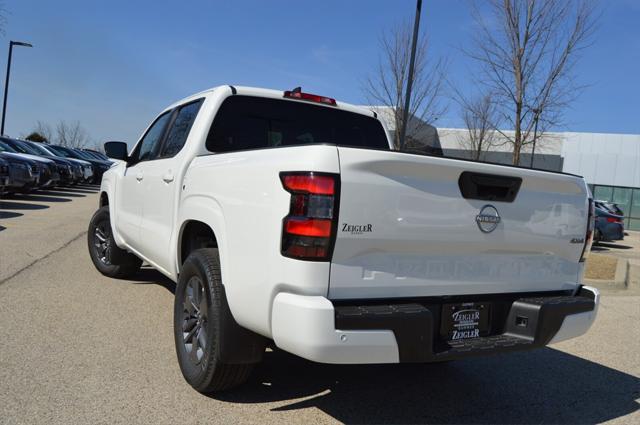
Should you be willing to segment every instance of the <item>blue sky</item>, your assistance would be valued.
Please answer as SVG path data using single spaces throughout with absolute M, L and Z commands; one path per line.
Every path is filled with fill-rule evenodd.
M 32 42 L 34 49 L 15 48 L 5 133 L 15 136 L 29 132 L 38 120 L 55 124 L 58 120 L 80 121 L 95 141 L 122 140 L 132 143 L 152 118 L 169 103 L 206 88 L 227 83 L 284 89 L 300 85 L 307 91 L 334 97 L 353 103 L 367 103 L 362 91 L 362 81 L 377 65 L 379 32 L 405 20 L 412 20 L 415 0 L 343 1 L 332 0 L 316 1 L 137 1 L 13 0 L 4 2 L 9 12 L 5 35 L 0 41 L 0 70 L 6 69 L 6 53 L 10 39 Z M 578 81 L 590 85 L 566 114 L 566 126 L 557 130 L 595 132 L 640 133 L 640 0 L 614 0 L 601 3 L 602 18 L 593 46 L 584 53 L 577 69 Z M 422 24 L 431 41 L 431 54 L 448 57 L 450 78 L 464 90 L 469 90 L 474 67 L 459 50 L 470 42 L 473 28 L 468 1 L 424 0 Z M 452 105 L 446 115 L 437 120 L 439 126 L 460 126 L 457 109 Z

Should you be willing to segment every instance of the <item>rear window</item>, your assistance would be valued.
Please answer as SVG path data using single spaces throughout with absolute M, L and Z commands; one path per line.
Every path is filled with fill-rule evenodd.
M 206 143 L 207 149 L 212 152 L 229 152 L 241 150 L 312 144 L 335 144 L 341 146 L 349 146 L 389 150 L 387 139 L 383 128 L 379 121 L 372 117 L 324 106 L 315 105 L 298 101 L 292 101 L 246 96 L 231 96 L 223 102 L 211 126 Z

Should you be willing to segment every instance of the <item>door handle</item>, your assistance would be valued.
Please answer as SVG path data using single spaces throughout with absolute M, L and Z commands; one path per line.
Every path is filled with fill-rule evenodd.
M 162 178 L 165 183 L 169 183 L 173 181 L 174 180 L 174 176 L 172 172 L 170 171 L 169 171 L 163 175 Z
M 144 177 L 142 173 L 140 171 L 136 176 L 136 180 L 139 182 L 143 180 Z

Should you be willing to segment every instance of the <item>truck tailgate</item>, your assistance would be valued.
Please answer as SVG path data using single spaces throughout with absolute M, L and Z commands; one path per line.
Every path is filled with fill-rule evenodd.
M 329 293 L 330 299 L 411 297 L 558 290 L 576 288 L 588 216 L 588 190 L 582 178 L 570 175 L 403 153 L 339 147 L 341 188 L 340 192 L 339 223 L 331 267 Z M 501 184 L 520 183 L 513 200 Z M 466 177 L 459 183 L 462 172 Z

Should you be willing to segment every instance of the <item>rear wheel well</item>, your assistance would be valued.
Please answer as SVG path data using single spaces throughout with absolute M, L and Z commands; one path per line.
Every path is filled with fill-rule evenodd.
M 182 265 L 192 251 L 201 248 L 217 248 L 218 244 L 213 230 L 205 223 L 198 221 L 190 221 L 185 224 L 180 241 L 180 251 L 179 264 Z
M 102 192 L 100 196 L 100 202 L 99 206 L 102 207 L 108 205 L 109 205 L 109 203 L 108 196 L 106 192 Z

